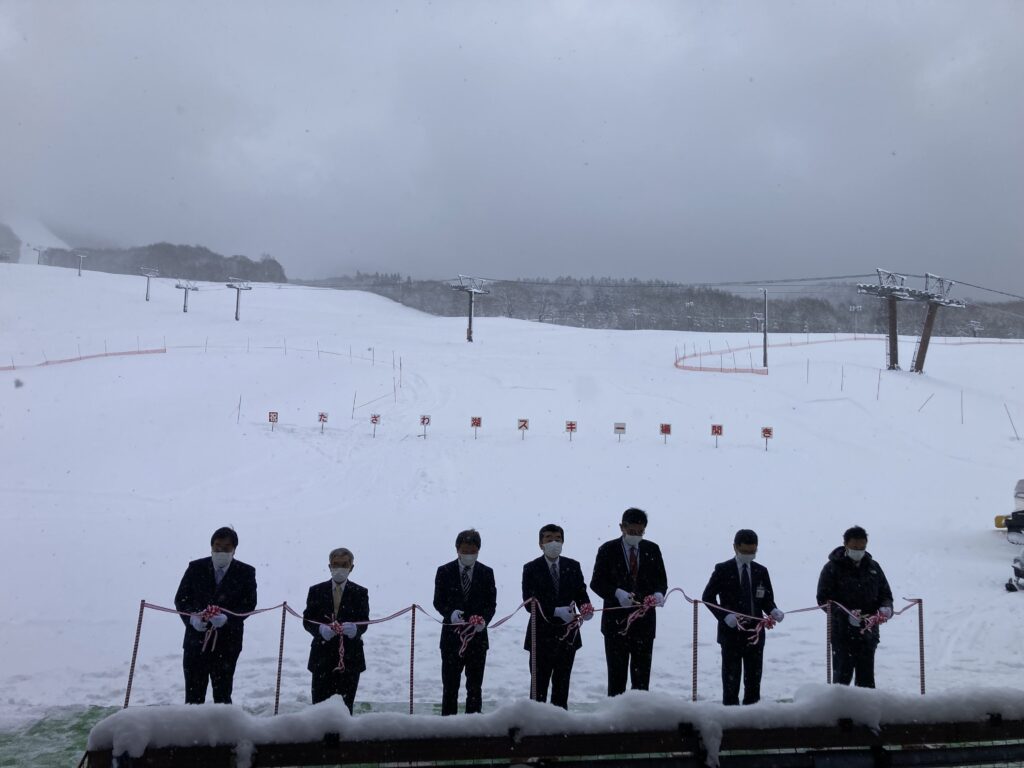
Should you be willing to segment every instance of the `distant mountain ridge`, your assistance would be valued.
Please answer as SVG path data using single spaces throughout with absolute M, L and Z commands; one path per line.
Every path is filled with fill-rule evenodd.
M 202 246 L 192 246 L 167 243 L 158 243 L 150 245 L 121 249 L 104 248 L 46 249 L 39 254 L 39 264 L 78 268 L 80 253 L 85 255 L 83 269 L 122 274 L 137 274 L 144 268 L 157 269 L 161 276 L 183 279 L 207 281 L 222 281 L 234 278 L 256 282 L 287 283 L 287 277 L 280 263 L 267 254 L 255 261 L 243 255 L 224 256 Z

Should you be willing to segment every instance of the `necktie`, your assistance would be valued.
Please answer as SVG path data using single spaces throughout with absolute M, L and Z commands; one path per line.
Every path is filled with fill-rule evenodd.
M 634 589 L 636 588 L 638 579 L 638 564 L 637 551 L 636 547 L 630 547 L 629 556 L 629 562 L 630 578 Z
M 340 608 L 340 604 L 342 596 L 342 590 L 340 584 L 335 584 L 333 587 L 333 598 L 334 616 L 336 617 Z
M 461 577 L 463 594 L 465 599 L 468 599 L 471 586 L 471 576 L 469 567 L 464 567 L 462 571 L 462 575 Z
M 223 578 L 224 574 L 224 569 L 218 567 L 215 571 L 215 582 L 218 586 L 220 584 Z
M 742 568 L 741 585 L 744 599 L 746 604 L 745 607 L 749 615 L 754 616 L 753 597 L 751 587 L 751 582 L 748 569 L 749 565 L 744 563 Z
M 557 561 L 553 561 L 550 565 L 550 572 L 556 595 L 558 594 L 560 585 L 559 574 L 557 563 Z

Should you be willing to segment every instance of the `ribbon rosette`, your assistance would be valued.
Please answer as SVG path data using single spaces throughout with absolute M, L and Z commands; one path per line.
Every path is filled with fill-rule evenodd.
M 461 658 L 473 637 L 480 631 L 476 627 L 483 627 L 486 623 L 481 615 L 473 615 L 460 626 L 458 633 L 461 640 L 461 644 L 459 655 Z
M 645 616 L 649 610 L 657 606 L 657 600 L 654 595 L 648 595 L 643 600 L 639 606 L 629 614 L 624 629 L 618 634 L 626 635 L 633 622 Z
M 594 615 L 594 609 L 592 604 L 588 603 L 583 604 L 577 608 L 576 604 L 572 603 L 570 607 L 574 610 L 574 616 L 572 620 L 566 624 L 565 631 L 561 638 L 563 641 L 574 642 L 576 637 L 579 633 L 582 621 Z
M 342 673 L 345 671 L 344 654 L 344 637 L 341 624 L 336 620 L 335 620 L 327 624 L 334 632 L 339 641 L 339 652 L 338 665 L 334 668 L 334 672 Z
M 209 648 L 211 652 L 215 650 L 218 633 L 216 628 L 211 626 L 206 630 L 202 647 L 201 652 L 205 652 L 212 637 L 212 643 Z M 199 617 L 205 622 L 209 622 L 212 617 L 219 615 L 223 612 L 220 607 L 215 605 L 208 605 L 203 611 L 199 613 Z
M 861 630 L 861 634 L 871 631 L 875 627 L 889 620 L 880 611 L 868 616 L 861 616 L 859 611 L 853 611 L 857 616 L 863 620 L 863 627 Z

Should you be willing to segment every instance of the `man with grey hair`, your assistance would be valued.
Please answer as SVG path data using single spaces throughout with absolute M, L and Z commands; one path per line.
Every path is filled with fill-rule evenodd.
M 312 673 L 311 692 L 313 704 L 326 700 L 339 693 L 351 713 L 360 675 L 366 669 L 362 637 L 366 630 L 369 613 L 367 589 L 348 580 L 354 565 L 354 555 L 348 548 L 338 548 L 331 551 L 329 558 L 330 579 L 310 587 L 303 616 L 303 626 L 312 636 L 308 665 L 308 670 Z

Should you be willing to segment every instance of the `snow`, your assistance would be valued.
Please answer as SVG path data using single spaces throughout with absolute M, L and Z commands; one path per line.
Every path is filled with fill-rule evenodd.
M 692 724 L 699 733 L 712 763 L 716 760 L 724 731 L 733 728 L 776 728 L 835 725 L 842 717 L 875 730 L 883 724 L 986 721 L 995 713 L 1008 720 L 1024 718 L 1024 698 L 1017 689 L 999 688 L 960 690 L 923 697 L 820 684 L 800 687 L 792 704 L 767 703 L 754 707 L 725 707 L 704 702 L 693 703 L 662 693 L 628 693 L 601 703 L 595 712 L 573 713 L 527 700 L 504 704 L 492 712 L 480 715 L 446 718 L 422 715 L 372 714 L 352 718 L 339 696 L 300 712 L 272 717 L 251 715 L 230 705 L 173 706 L 130 708 L 106 718 L 92 730 L 87 747 L 91 750 L 112 750 L 115 755 L 141 756 L 147 747 L 190 746 L 233 746 L 242 755 L 256 744 L 316 742 L 335 732 L 343 742 L 373 741 L 389 739 L 501 737 L 516 727 L 522 736 L 574 733 L 624 733 L 675 729 L 680 724 Z
M 19 214 L 6 214 L 3 221 L 15 234 L 21 242 L 19 257 L 19 262 L 25 264 L 36 264 L 38 255 L 30 246 L 43 249 L 55 248 L 60 249 L 69 249 L 68 244 L 55 235 L 43 224 L 36 219 Z
M 256 566 L 261 606 L 287 601 L 299 610 L 309 585 L 327 578 L 327 553 L 339 545 L 356 552 L 352 580 L 369 588 L 372 616 L 383 616 L 414 603 L 430 608 L 435 567 L 453 558 L 455 533 L 472 525 L 482 531 L 481 561 L 495 568 L 501 617 L 519 605 L 522 564 L 539 555 L 537 529 L 551 521 L 566 527 L 565 555 L 580 560 L 588 576 L 598 544 L 616 536 L 622 509 L 636 505 L 650 513 L 648 535 L 664 551 L 670 584 L 698 596 L 715 563 L 730 557 L 733 531 L 748 526 L 760 533 L 759 561 L 768 567 L 783 610 L 812 606 L 818 572 L 848 525 L 863 524 L 896 595 L 925 599 L 929 701 L 951 690 L 1020 680 L 1024 663 L 1016 651 L 1024 596 L 1003 590 L 1015 550 L 993 526 L 993 516 L 1010 512 L 1024 454 L 1006 415 L 1024 426 L 1024 344 L 933 342 L 925 375 L 885 371 L 882 339 L 796 346 L 830 336 L 775 336 L 770 376 L 677 371 L 674 348 L 755 344 L 747 335 L 575 329 L 499 318 L 475 318 L 475 344 L 465 343 L 465 318 L 434 318 L 366 293 L 259 285 L 242 297 L 242 322 L 233 321 L 235 292 L 203 283 L 184 314 L 173 281 L 156 279 L 146 304 L 144 278 L 23 265 L 0 265 L 0 362 L 20 367 L 0 374 L 0 580 L 0 732 L 20 728 L 61 707 L 116 706 L 123 698 L 140 599 L 169 606 L 188 560 L 208 554 L 209 535 L 218 525 L 233 524 L 241 537 L 237 557 Z M 825 678 L 823 617 L 811 612 L 791 615 L 768 635 L 762 691 L 765 702 L 789 701 Z M 369 628 L 355 724 L 363 707 L 400 713 L 408 703 L 409 615 Z M 146 612 L 132 705 L 173 705 L 182 701 L 181 622 L 173 615 Z M 268 715 L 273 706 L 280 614 L 250 618 L 229 718 Z M 691 609 L 676 595 L 660 613 L 650 700 L 690 698 Z M 493 633 L 484 686 L 485 713 L 526 698 L 529 686 L 522 614 Z M 916 610 L 883 626 L 876 673 L 884 693 L 914 695 L 919 687 Z M 596 621 L 584 627 L 569 700 L 577 715 L 606 705 L 603 648 Z M 309 711 L 308 634 L 287 620 L 281 710 L 289 715 Z M 429 712 L 441 693 L 436 627 L 422 616 L 416 627 L 416 711 Z M 719 658 L 712 621 L 700 611 L 698 704 L 720 698 Z M 98 359 L 38 368 L 20 368 L 56 358 L 165 346 L 167 354 Z M 420 436 L 419 415 L 433 416 L 426 440 Z M 901 360 L 911 360 L 914 338 L 901 343 Z M 666 445 L 657 431 L 662 421 L 674 424 Z M 617 420 L 629 425 L 620 443 L 611 430 Z M 321 409 L 331 414 L 323 435 L 315 418 Z M 531 419 L 525 439 L 516 431 L 516 418 Z M 569 419 L 579 422 L 571 444 L 563 429 Z M 766 453 L 760 427 L 775 427 Z M 274 433 L 266 422 L 270 409 L 281 415 Z M 716 450 L 711 423 L 725 424 Z M 476 441 L 469 417 L 484 418 Z M 369 414 L 383 416 L 374 439 Z

